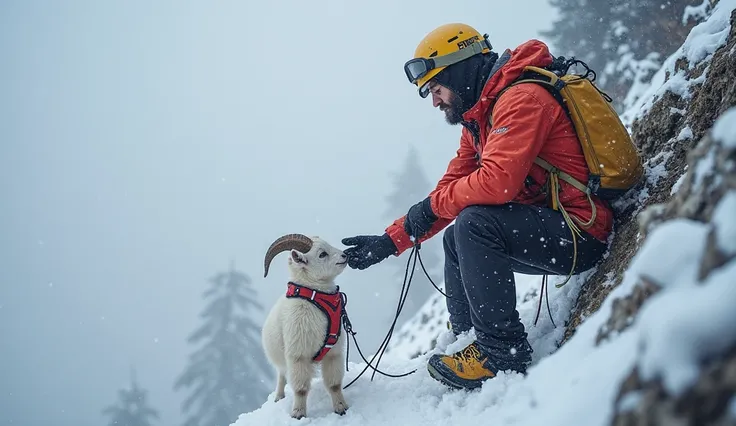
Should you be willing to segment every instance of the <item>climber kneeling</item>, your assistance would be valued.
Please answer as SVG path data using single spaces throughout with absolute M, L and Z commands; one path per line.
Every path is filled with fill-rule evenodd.
M 572 122 L 561 105 L 546 88 L 538 84 L 509 85 L 521 76 L 526 66 L 549 67 L 554 59 L 545 44 L 534 39 L 499 55 L 493 51 L 488 39 L 470 26 L 450 23 L 435 29 L 420 42 L 413 59 L 406 63 L 405 72 L 423 98 L 431 95 L 433 105 L 443 111 L 448 124 L 462 124 L 459 150 L 433 191 L 390 225 L 383 235 L 362 235 L 343 239 L 350 268 L 364 269 L 394 255 L 398 256 L 418 242 L 425 241 L 444 229 L 444 277 L 451 328 L 455 335 L 475 328 L 476 341 L 457 353 L 431 356 L 427 369 L 435 379 L 455 388 L 475 388 L 501 371 L 525 372 L 531 361 L 532 350 L 517 310 L 514 273 L 546 275 L 571 275 L 590 269 L 599 261 L 607 247 L 606 240 L 612 229 L 613 213 L 608 203 L 588 190 L 589 168 Z M 557 186 L 550 190 L 550 180 Z

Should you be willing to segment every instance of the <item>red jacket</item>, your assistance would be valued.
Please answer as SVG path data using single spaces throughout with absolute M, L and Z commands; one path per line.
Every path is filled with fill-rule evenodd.
M 421 242 L 435 235 L 451 223 L 465 207 L 478 204 L 493 205 L 514 202 L 548 207 L 548 201 L 543 191 L 548 172 L 533 162 L 537 155 L 587 185 L 588 170 L 585 158 L 571 122 L 555 99 L 540 85 L 530 83 L 511 87 L 495 103 L 498 92 L 520 76 L 524 66 L 531 65 L 541 67 L 551 65 L 552 58 L 546 45 L 538 40 L 531 40 L 521 45 L 511 52 L 507 62 L 491 75 L 485 85 L 479 101 L 463 115 L 464 121 L 476 121 L 479 125 L 480 135 L 478 147 L 470 130 L 463 126 L 458 152 L 450 162 L 446 172 L 430 195 L 431 207 L 438 219 Z M 592 214 L 590 204 L 585 194 L 560 179 L 560 201 L 570 215 L 587 222 Z M 613 214 L 607 203 L 593 196 L 597 208 L 596 219 L 589 229 L 581 229 L 604 241 L 612 230 Z M 398 249 L 397 255 L 411 247 L 412 243 L 403 228 L 405 216 L 393 222 L 386 230 Z

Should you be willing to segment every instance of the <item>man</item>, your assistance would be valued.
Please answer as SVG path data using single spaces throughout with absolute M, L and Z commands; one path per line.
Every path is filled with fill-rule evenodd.
M 594 266 L 607 248 L 606 240 L 612 228 L 613 214 L 608 204 L 594 196 L 590 200 L 586 194 L 564 181 L 559 181 L 559 208 L 550 208 L 548 172 L 534 162 L 538 156 L 586 185 L 588 180 L 587 163 L 573 127 L 563 108 L 544 87 L 533 83 L 508 86 L 520 76 L 525 66 L 547 67 L 554 61 L 546 45 L 534 39 L 500 55 L 494 52 L 486 37 L 468 25 L 448 24 L 435 29 L 420 42 L 413 59 L 406 63 L 405 72 L 422 97 L 432 96 L 433 105 L 443 111 L 449 125 L 463 125 L 458 151 L 433 191 L 387 228 L 385 234 L 350 237 L 343 239 L 351 268 L 364 269 L 432 237 L 444 229 L 445 268 L 444 277 L 451 328 L 456 335 L 474 328 L 477 340 L 456 354 L 431 356 L 427 368 L 432 377 L 454 388 L 476 388 L 500 371 L 525 372 L 531 361 L 532 350 L 516 307 L 516 294 L 513 272 L 538 275 L 580 273 Z M 580 232 L 574 236 L 568 223 L 574 223 Z M 563 217 L 563 208 L 571 219 Z

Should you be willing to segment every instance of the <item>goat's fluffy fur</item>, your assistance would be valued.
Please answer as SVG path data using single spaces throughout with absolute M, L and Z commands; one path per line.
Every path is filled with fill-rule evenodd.
M 306 403 L 311 381 L 314 375 L 316 363 L 313 358 L 324 342 L 327 325 L 327 319 L 323 312 L 306 300 L 297 298 L 288 298 L 284 297 L 279 298 L 271 310 L 263 326 L 262 341 L 267 358 L 278 371 L 275 402 L 285 397 L 285 386 L 287 381 L 294 393 L 294 401 L 291 416 L 295 418 L 306 417 Z M 307 254 L 291 249 L 288 261 L 291 281 L 314 290 L 331 293 L 338 291 L 334 279 L 345 270 L 346 258 L 344 253 L 317 237 L 311 237 L 313 245 Z M 331 396 L 334 411 L 339 414 L 344 414 L 348 407 L 342 392 L 342 382 L 344 374 L 345 334 L 343 329 L 335 346 L 331 348 L 320 362 L 324 384 Z

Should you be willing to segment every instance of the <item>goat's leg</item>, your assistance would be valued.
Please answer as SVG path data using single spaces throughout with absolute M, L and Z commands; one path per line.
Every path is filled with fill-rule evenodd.
M 342 392 L 342 382 L 344 374 L 344 369 L 341 357 L 336 354 L 332 356 L 326 356 L 322 362 L 322 370 L 323 382 L 329 393 L 332 399 L 333 407 L 334 412 L 340 415 L 344 415 L 348 407 Z
M 279 369 L 278 374 L 276 392 L 274 402 L 276 402 L 284 398 L 285 396 L 285 391 L 286 379 L 285 374 L 281 371 Z
M 314 367 L 311 359 L 305 358 L 298 358 L 296 359 L 287 360 L 289 376 L 289 382 L 295 396 L 292 410 L 291 417 L 298 419 L 305 417 L 306 415 L 307 396 L 310 388 L 311 382 L 314 372 Z

